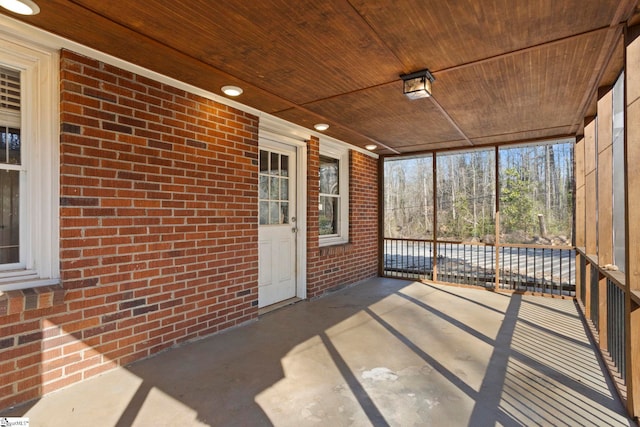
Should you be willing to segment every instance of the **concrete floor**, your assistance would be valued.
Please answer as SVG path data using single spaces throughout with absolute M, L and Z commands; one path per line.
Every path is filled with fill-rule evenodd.
M 515 295 L 509 296 L 479 290 L 422 284 L 388 279 L 374 279 L 311 302 L 302 302 L 262 316 L 258 321 L 166 352 L 63 390 L 1 415 L 30 417 L 31 426 L 332 426 L 470 426 L 559 425 L 632 426 L 625 413 L 595 354 L 573 301 Z

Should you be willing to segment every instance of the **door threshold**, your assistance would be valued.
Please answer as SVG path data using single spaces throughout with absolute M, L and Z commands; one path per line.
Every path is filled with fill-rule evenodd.
M 259 309 L 258 314 L 260 316 L 290 305 L 291 305 L 303 300 L 298 297 L 294 297 L 263 307 Z

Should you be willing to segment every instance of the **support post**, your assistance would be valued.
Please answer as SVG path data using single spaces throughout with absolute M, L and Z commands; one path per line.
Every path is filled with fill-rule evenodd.
M 433 253 L 432 264 L 433 268 L 432 275 L 432 280 L 437 282 L 438 278 L 438 262 L 437 239 L 437 229 L 438 225 L 437 218 L 437 157 L 436 153 L 432 153 L 432 167 L 433 205 L 433 234 L 432 238 L 433 246 Z
M 499 175 L 499 149 L 496 145 L 495 150 L 495 169 L 494 173 L 495 177 L 495 204 L 496 208 L 495 215 L 495 248 L 494 246 L 495 254 L 495 277 L 494 290 L 500 290 L 500 191 L 499 182 L 500 184 Z

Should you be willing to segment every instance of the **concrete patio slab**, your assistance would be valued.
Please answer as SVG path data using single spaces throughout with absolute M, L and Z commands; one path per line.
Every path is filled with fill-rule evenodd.
M 49 395 L 38 401 L 4 412 L 3 416 L 28 416 L 32 427 L 77 426 L 464 426 L 561 425 L 628 426 L 636 425 L 625 416 L 624 408 L 604 372 L 573 301 L 518 295 L 511 296 L 479 290 L 376 278 L 311 302 L 303 302 L 263 315 L 258 321 L 166 352 Z

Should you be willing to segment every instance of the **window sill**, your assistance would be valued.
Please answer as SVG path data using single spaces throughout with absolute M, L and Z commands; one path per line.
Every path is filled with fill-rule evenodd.
M 336 235 L 329 235 L 320 237 L 319 242 L 319 248 L 327 247 L 340 246 L 351 244 L 347 238 Z
M 38 280 L 31 282 L 31 287 L 26 287 L 22 289 L 5 291 L 0 291 L 0 316 L 11 315 L 21 313 L 25 311 L 48 308 L 57 305 L 62 304 L 64 300 L 65 291 L 59 283 L 46 285 L 47 286 L 39 286 L 42 281 Z M 51 282 L 51 280 L 46 281 Z

